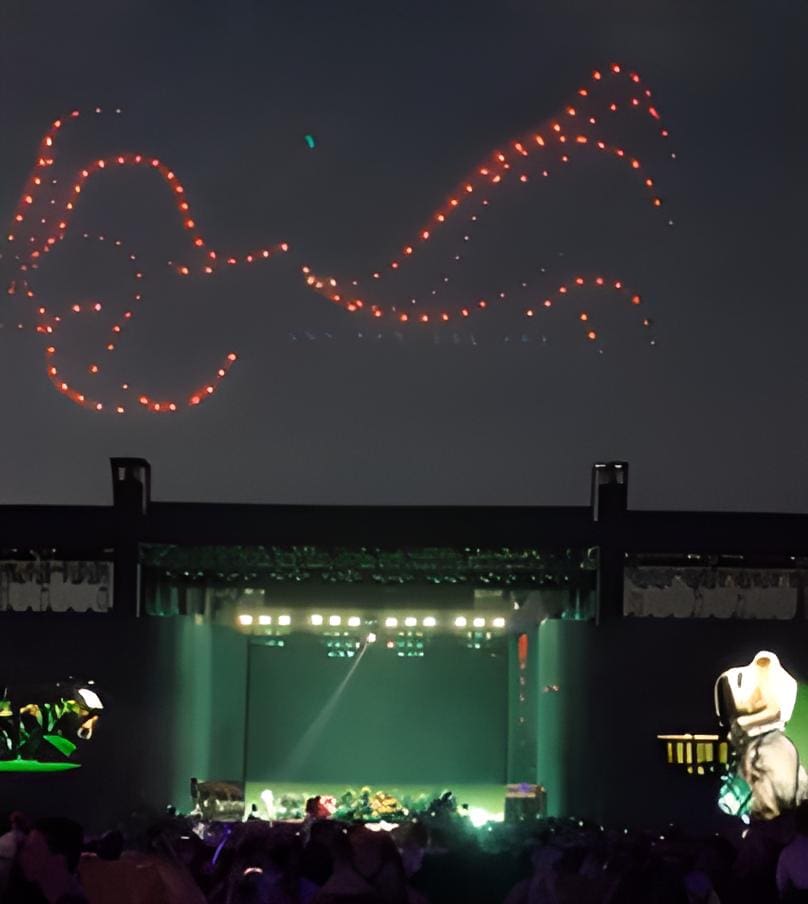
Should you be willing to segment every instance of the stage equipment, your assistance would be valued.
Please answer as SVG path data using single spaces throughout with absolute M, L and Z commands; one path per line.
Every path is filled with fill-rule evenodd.
M 506 789 L 504 815 L 506 823 L 516 823 L 533 821 L 546 815 L 547 803 L 546 789 L 540 785 L 520 783 L 518 784 L 509 784 Z
M 194 812 L 206 821 L 233 822 L 239 822 L 243 820 L 245 811 L 244 783 L 231 781 L 200 781 L 192 776 L 190 783 L 191 797 L 194 803 Z

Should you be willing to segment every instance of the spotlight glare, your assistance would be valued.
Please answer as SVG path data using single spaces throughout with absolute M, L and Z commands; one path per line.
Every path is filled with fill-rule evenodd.
M 385 627 L 390 628 L 394 628 L 398 626 L 398 619 L 394 617 L 389 617 L 385 619 Z
M 313 614 L 310 618 L 311 624 L 317 626 L 322 625 L 324 620 L 322 615 L 318 614 Z
M 495 628 L 505 628 L 505 619 L 502 617 L 493 618 L 492 625 Z
M 283 614 L 278 616 L 278 625 L 285 626 L 289 626 L 291 623 L 291 616 L 287 614 Z
M 428 617 L 423 618 L 422 623 L 424 627 L 435 627 L 437 623 L 435 617 L 431 616 L 426 616 Z
M 243 626 L 251 626 L 253 623 L 253 616 L 249 614 L 240 614 L 238 617 L 238 623 Z
M 266 626 L 272 624 L 272 617 L 269 615 L 259 615 L 258 620 L 259 625 Z
M 477 628 L 481 628 L 485 627 L 485 619 L 481 617 L 477 617 L 473 619 L 473 627 Z
M 405 618 L 404 622 L 405 626 L 410 627 L 415 627 L 417 624 L 417 619 L 411 616 Z
M 462 628 L 466 627 L 467 623 L 467 618 L 463 616 L 459 616 L 455 618 L 454 623 L 456 627 Z
M 377 637 L 375 633 L 372 632 L 368 634 L 366 639 L 367 643 L 375 643 L 377 639 Z
M 361 619 L 357 616 L 352 616 L 348 618 L 347 623 L 349 627 L 359 627 L 361 624 Z

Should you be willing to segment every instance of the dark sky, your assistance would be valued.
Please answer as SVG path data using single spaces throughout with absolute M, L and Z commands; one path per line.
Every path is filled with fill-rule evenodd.
M 287 241 L 288 255 L 218 276 L 180 279 L 165 263 L 194 256 L 163 185 L 142 170 L 126 169 L 88 183 L 69 233 L 35 275 L 38 299 L 65 314 L 58 351 L 76 386 L 94 387 L 86 367 L 99 336 L 89 315 L 70 318 L 70 304 L 100 297 L 111 312 L 124 310 L 132 282 L 130 268 L 97 242 L 82 242 L 80 232 L 124 239 L 144 268 L 143 313 L 100 379 L 117 388 L 122 375 L 160 397 L 184 397 L 233 349 L 240 359 L 206 404 L 162 416 L 133 407 L 124 416 L 83 410 L 55 391 L 45 375 L 43 340 L 23 296 L 0 297 L 0 502 L 107 502 L 109 455 L 134 455 L 152 460 L 156 498 L 317 503 L 584 504 L 593 460 L 628 459 L 632 467 L 631 506 L 712 509 L 808 510 L 808 308 L 805 304 L 805 144 L 804 3 L 709 0 L 551 0 L 288 0 L 5 1 L 0 8 L 0 213 L 6 235 L 41 137 L 53 119 L 73 109 L 122 108 L 122 115 L 83 116 L 62 133 L 54 171 L 66 182 L 89 160 L 127 150 L 161 157 L 181 176 L 198 222 L 212 246 L 242 252 Z M 586 153 L 542 183 L 538 158 L 530 160 L 531 182 L 493 189 L 484 222 L 471 224 L 464 211 L 401 272 L 367 290 L 374 304 L 458 306 L 505 289 L 508 297 L 461 325 L 405 327 L 342 310 L 305 287 L 298 268 L 305 263 L 348 284 L 396 257 L 479 162 L 562 112 L 593 71 L 616 61 L 641 74 L 672 135 L 663 142 L 650 119 L 619 112 L 596 127 L 642 159 L 666 204 L 654 211 L 636 178 L 613 159 Z M 646 329 L 631 306 L 596 292 L 528 322 L 523 310 L 578 273 L 618 276 L 642 294 Z M 599 339 L 588 343 L 576 315 L 583 307 L 592 313 Z M 7 252 L 0 266 L 4 286 L 13 277 Z

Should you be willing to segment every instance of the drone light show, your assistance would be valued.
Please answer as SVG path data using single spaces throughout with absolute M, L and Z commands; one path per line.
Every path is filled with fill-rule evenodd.
M 53 121 L 43 137 L 5 235 L 5 258 L 12 262 L 13 275 L 6 292 L 23 300 L 27 322 L 19 327 L 33 329 L 41 340 L 45 374 L 54 388 L 72 403 L 91 411 L 123 415 L 136 409 L 163 415 L 198 406 L 212 398 L 239 359 L 239 348 L 224 348 L 196 382 L 181 388 L 149 385 L 146 372 L 117 373 L 114 355 L 137 326 L 140 311 L 149 303 L 148 282 L 136 249 L 114 235 L 75 231 L 74 219 L 92 183 L 113 179 L 123 170 L 141 169 L 154 176 L 171 199 L 186 243 L 183 258 L 166 260 L 165 266 L 176 280 L 210 279 L 234 268 L 262 266 L 267 289 L 271 292 L 274 260 L 280 256 L 291 257 L 307 287 L 349 315 L 374 323 L 387 322 L 404 329 L 461 325 L 504 309 L 514 321 L 542 322 L 544 330 L 553 330 L 558 311 L 573 312 L 581 341 L 596 346 L 601 343 L 603 311 L 606 306 L 620 305 L 650 343 L 655 344 L 644 296 L 628 274 L 611 272 L 607 260 L 597 272 L 572 271 L 554 284 L 549 277 L 530 284 L 515 274 L 501 273 L 502 288 L 490 295 L 448 298 L 448 276 L 436 277 L 442 284 L 420 297 L 408 280 L 412 262 L 452 224 L 462 229 L 462 241 L 472 247 L 473 233 L 494 204 L 519 203 L 519 188 L 549 180 L 567 168 L 584 167 L 597 155 L 608 157 L 635 177 L 637 191 L 661 226 L 673 225 L 654 179 L 629 146 L 634 130 L 627 128 L 626 146 L 604 138 L 620 114 L 635 115 L 661 144 L 663 157 L 676 158 L 653 93 L 634 70 L 616 62 L 596 71 L 553 116 L 528 133 L 508 137 L 460 181 L 387 260 L 374 263 L 359 274 L 322 272 L 311 249 L 298 250 L 282 239 L 241 249 L 214 247 L 207 238 L 181 175 L 160 156 L 143 150 L 119 152 L 86 161 L 77 172 L 61 173 L 59 151 L 87 117 L 108 115 L 100 107 L 88 113 L 76 109 Z M 50 297 L 37 289 L 40 274 L 73 236 L 105 253 L 113 253 L 128 287 L 124 309 L 103 299 Z M 86 359 L 75 353 L 70 337 L 75 330 L 98 336 L 96 352 Z M 318 145 L 311 133 L 304 137 L 309 151 Z M 453 254 L 451 262 L 458 264 L 471 255 Z

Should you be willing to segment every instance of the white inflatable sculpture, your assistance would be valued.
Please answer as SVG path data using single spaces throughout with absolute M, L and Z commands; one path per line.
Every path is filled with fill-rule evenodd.
M 749 787 L 749 816 L 756 819 L 771 819 L 794 807 L 808 796 L 808 776 L 800 763 L 797 749 L 785 734 L 785 728 L 793 713 L 797 695 L 797 682 L 782 666 L 776 654 L 761 650 L 749 665 L 729 669 L 720 675 L 715 686 L 715 700 L 716 712 L 723 725 L 728 728 L 737 766 L 737 773 Z

